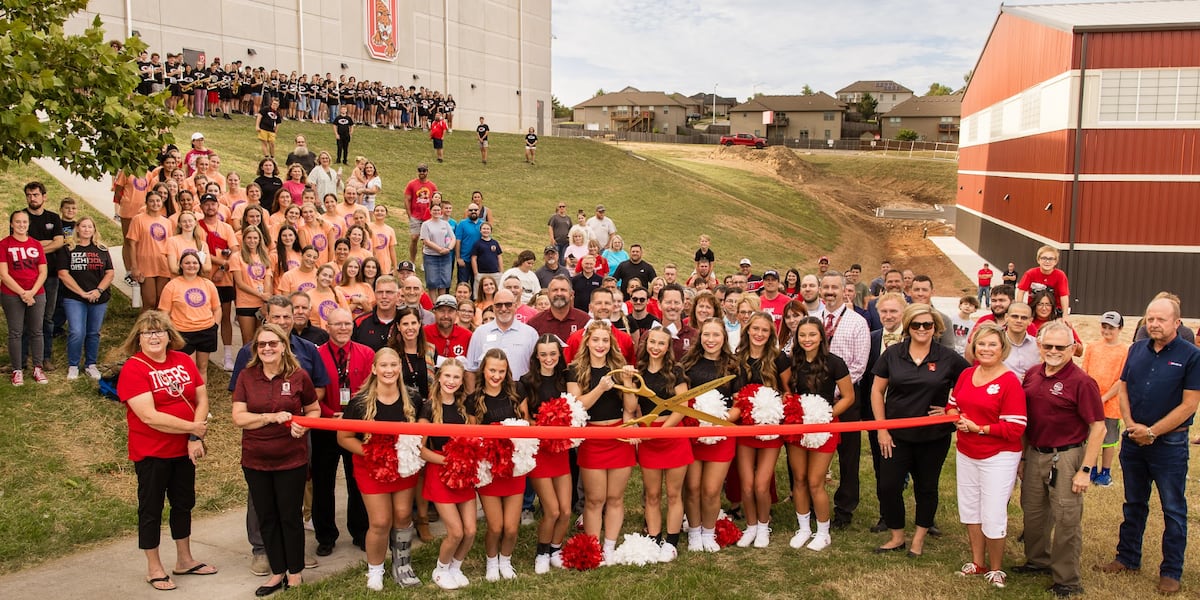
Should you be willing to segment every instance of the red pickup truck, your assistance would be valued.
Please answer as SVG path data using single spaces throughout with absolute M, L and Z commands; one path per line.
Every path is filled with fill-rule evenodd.
M 729 136 L 721 136 L 719 144 L 726 146 L 740 145 L 747 146 L 753 146 L 754 148 L 761 149 L 767 145 L 767 141 L 765 138 L 743 133 Z

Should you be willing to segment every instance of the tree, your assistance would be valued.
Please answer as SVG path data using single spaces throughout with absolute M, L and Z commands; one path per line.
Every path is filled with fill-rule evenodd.
M 920 136 L 916 131 L 909 129 L 901 129 L 895 134 L 894 139 L 902 141 L 917 141 Z
M 929 96 L 945 96 L 953 93 L 953 89 L 948 86 L 935 82 L 930 87 L 926 95 Z
M 871 120 L 876 114 L 876 109 L 878 105 L 878 101 L 872 97 L 870 93 L 864 93 L 864 94 L 858 103 L 858 111 L 862 116 L 864 120 Z
M 808 84 L 804 84 L 801 91 L 801 95 L 808 96 L 814 95 L 814 91 Z
M 602 88 L 597 88 L 599 89 L 595 92 L 593 97 L 597 97 L 602 96 L 606 94 L 606 91 Z
M 562 105 L 556 96 L 552 95 L 551 99 L 553 118 L 571 118 L 574 110 L 570 107 Z
M 90 179 L 125 168 L 140 172 L 150 165 L 162 145 L 174 139 L 169 130 L 179 120 L 165 108 L 163 96 L 145 96 L 134 93 L 141 78 L 134 60 L 146 44 L 132 37 L 119 52 L 106 43 L 98 16 L 82 35 L 66 36 L 62 26 L 68 16 L 87 7 L 87 0 L 5 0 L 0 6 L 0 68 L 7 78 L 4 86 L 0 86 L 0 170 L 6 170 L 13 161 L 24 164 L 37 157 L 51 157 L 68 170 Z

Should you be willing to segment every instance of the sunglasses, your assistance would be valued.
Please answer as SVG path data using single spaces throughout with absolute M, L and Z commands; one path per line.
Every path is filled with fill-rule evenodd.
M 647 298 L 644 298 L 634 297 L 630 300 L 635 303 L 643 303 L 647 302 Z
M 492 307 L 503 309 L 508 309 L 513 307 L 515 303 L 509 302 L 500 302 L 496 303 L 493 303 Z
M 932 321 L 928 321 L 924 322 L 910 322 L 910 329 L 917 330 L 933 330 L 935 327 L 935 323 Z
M 260 341 L 256 343 L 257 349 L 270 348 L 277 348 L 282 343 L 278 340 L 271 340 L 267 341 Z
M 1066 350 L 1074 345 L 1073 343 L 1065 345 L 1044 344 L 1043 342 L 1040 347 L 1045 351 L 1055 351 L 1062 352 Z

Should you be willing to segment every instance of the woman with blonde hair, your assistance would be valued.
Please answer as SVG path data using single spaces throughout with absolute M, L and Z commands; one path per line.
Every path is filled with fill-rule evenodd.
M 65 260 L 57 273 L 63 286 L 62 295 L 63 309 L 69 325 L 67 346 L 68 364 L 67 379 L 76 379 L 79 375 L 81 359 L 85 359 L 85 372 L 95 380 L 101 378 L 97 367 L 100 333 L 111 292 L 109 291 L 114 275 L 113 263 L 108 250 L 101 240 L 94 219 L 84 216 L 77 222 L 73 234 L 67 239 Z
M 153 191 L 147 193 L 145 211 L 133 217 L 126 238 L 129 242 L 128 248 L 123 249 L 130 257 L 129 273 L 133 280 L 139 284 L 143 312 L 157 307 L 159 297 L 171 276 L 171 271 L 167 263 L 166 241 L 172 228 L 171 223 L 163 213 L 164 196 Z
M 228 267 L 233 276 L 236 292 L 234 305 L 242 340 L 250 339 L 259 321 L 257 315 L 274 290 L 274 277 L 271 266 L 271 262 L 264 243 L 265 234 L 257 226 L 248 226 L 241 231 L 242 244 L 240 249 L 230 257 Z
M 180 267 L 180 259 L 184 253 L 193 253 L 197 255 L 202 264 L 201 275 L 207 275 L 211 270 L 211 259 L 207 242 L 207 237 L 203 229 L 199 227 L 199 222 L 195 214 L 189 211 L 185 211 L 177 214 L 178 220 L 174 235 L 166 240 L 167 260 L 173 275 L 177 276 L 181 274 Z
M 589 235 L 587 228 L 581 225 L 576 225 L 571 227 L 568 233 L 568 244 L 561 261 L 570 268 L 574 269 L 579 260 L 584 256 L 588 254 L 589 249 L 588 245 Z

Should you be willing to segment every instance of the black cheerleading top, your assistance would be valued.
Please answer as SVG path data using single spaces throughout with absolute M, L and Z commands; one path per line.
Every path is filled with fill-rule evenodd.
M 510 418 L 521 418 L 514 406 L 512 400 L 506 396 L 502 395 L 495 396 L 487 394 L 482 395 L 485 407 L 485 413 L 481 422 L 483 424 L 487 424 L 498 423 Z
M 661 371 L 657 372 L 642 371 L 642 376 L 646 386 L 660 398 L 666 400 L 675 395 L 674 387 L 682 383 L 687 383 L 682 368 L 677 365 L 674 368 L 674 385 L 668 388 L 666 376 Z M 637 396 L 642 415 L 649 415 L 656 407 L 655 401 L 642 396 Z M 667 416 L 671 414 L 671 410 L 664 410 L 659 416 Z
M 466 419 L 462 416 L 454 405 L 442 405 L 442 424 L 466 424 Z M 426 439 L 426 447 L 433 451 L 441 453 L 450 436 L 428 436 Z M 432 410 L 432 402 L 425 402 L 419 414 L 419 418 L 433 423 Z
M 621 391 L 613 387 L 601 395 L 587 410 L 590 422 L 598 422 L 622 419 L 624 411 L 624 404 Z M 590 388 L 581 392 L 585 394 L 594 389 L 600 380 L 609 373 L 610 369 L 606 367 L 590 367 Z M 568 381 L 578 383 L 578 379 L 574 366 L 568 372 Z

